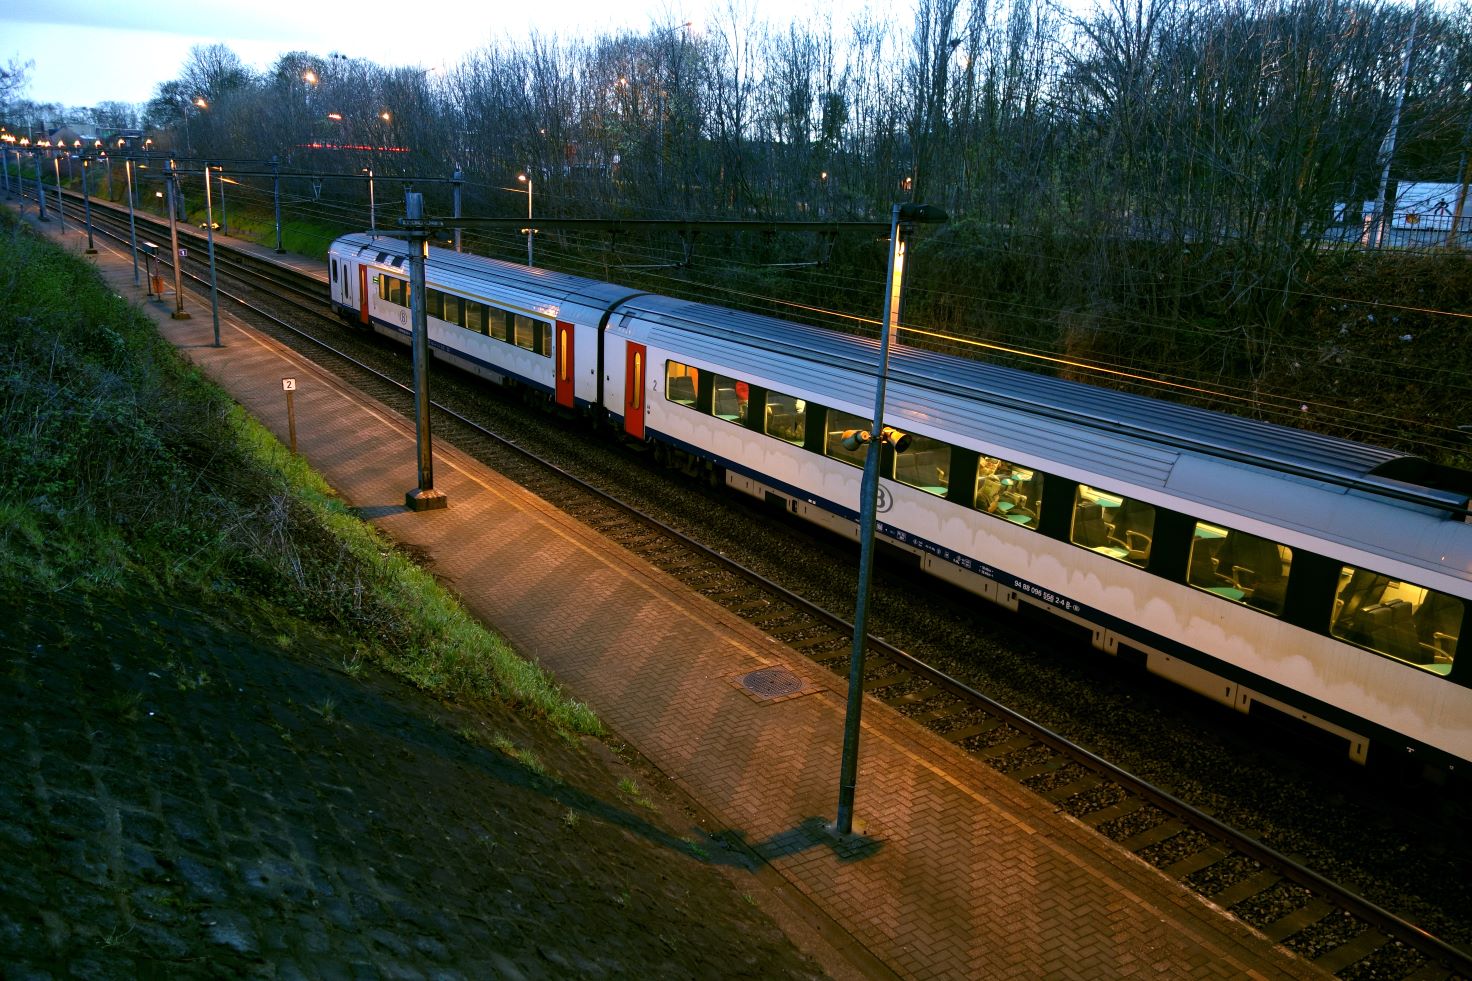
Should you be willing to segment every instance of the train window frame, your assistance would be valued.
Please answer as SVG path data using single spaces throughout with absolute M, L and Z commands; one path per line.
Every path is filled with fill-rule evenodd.
M 904 451 L 896 453 L 893 479 L 897 482 L 940 498 L 948 497 L 949 480 L 952 469 L 952 444 L 936 438 L 910 433 L 909 444 Z M 935 478 L 935 483 L 920 483 L 927 476 Z M 936 462 L 936 453 L 940 453 L 940 463 Z
M 425 293 L 426 307 L 425 312 L 427 318 L 443 319 L 443 308 L 446 295 L 441 290 L 427 288 Z
M 978 454 L 976 471 L 972 484 L 971 500 L 967 503 L 972 509 L 996 519 L 1003 520 L 1034 532 L 1038 531 L 1045 493 L 1045 476 L 1041 471 L 987 454 Z
M 665 379 L 664 394 L 666 401 L 694 409 L 698 409 L 701 369 L 672 360 L 665 360 Z M 688 400 L 671 394 L 673 386 L 672 382 L 676 379 L 690 379 L 690 396 Z
M 1341 562 L 1338 585 L 1329 615 L 1328 634 L 1336 640 L 1400 663 L 1444 677 L 1454 669 L 1456 649 L 1467 624 L 1467 603 L 1457 596 L 1361 567 Z M 1455 632 L 1434 630 L 1435 622 L 1423 624 L 1420 619 L 1433 598 L 1458 608 Z M 1418 600 L 1409 599 L 1417 590 L 1421 594 Z M 1396 643 L 1378 643 L 1382 637 Z M 1343 623 L 1346 617 L 1353 618 L 1351 623 Z M 1373 593 L 1375 602 L 1367 602 Z
M 1153 546 L 1155 506 L 1136 498 L 1081 482 L 1076 486 L 1071 520 L 1067 540 L 1075 546 L 1141 569 L 1148 569 Z M 1148 531 L 1135 527 L 1119 529 L 1117 518 L 1126 511 L 1137 514 L 1139 509 L 1148 509 Z M 1098 508 L 1098 523 L 1102 528 L 1096 527 L 1091 508 Z M 1088 530 L 1081 541 L 1081 518 Z M 1143 541 L 1144 548 L 1136 547 Z
M 842 439 L 843 433 L 851 430 L 860 430 L 872 434 L 873 420 L 839 409 L 828 407 L 825 421 L 825 434 L 822 451 L 825 457 L 860 469 L 864 468 L 868 447 L 867 441 L 859 444 L 856 449 L 851 450 L 843 446 Z
M 487 308 L 485 304 L 476 301 L 465 300 L 465 320 L 462 326 L 466 329 L 482 335 L 486 334 Z M 477 321 L 472 324 L 472 320 Z
M 784 393 L 768 390 L 764 401 L 762 433 L 797 447 L 804 447 L 808 404 L 807 400 Z M 790 415 L 790 425 L 786 422 Z
M 743 379 L 712 373 L 711 377 L 712 399 L 712 416 L 739 426 L 745 426 L 750 404 L 750 385 Z
M 1282 617 L 1286 603 L 1288 581 L 1293 573 L 1294 549 L 1286 544 L 1201 519 L 1194 519 L 1185 582 L 1189 587 L 1218 597 L 1228 602 L 1248 607 L 1275 617 Z M 1266 575 L 1257 566 L 1262 564 L 1264 552 L 1251 559 L 1253 565 L 1245 565 L 1234 561 L 1224 573 L 1220 561 L 1223 550 L 1237 551 L 1235 545 L 1239 540 L 1245 545 L 1241 555 L 1232 556 L 1248 561 L 1253 551 L 1266 546 L 1275 549 L 1276 575 Z M 1199 582 L 1202 573 L 1208 573 L 1211 578 Z
M 462 297 L 452 293 L 442 293 L 442 310 L 441 319 L 448 324 L 459 326 L 463 326 L 465 301 Z

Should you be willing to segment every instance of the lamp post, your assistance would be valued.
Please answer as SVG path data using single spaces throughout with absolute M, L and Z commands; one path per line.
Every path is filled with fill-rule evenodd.
M 530 174 L 530 167 L 527 172 L 518 174 L 517 180 L 526 184 L 528 226 L 526 230 L 527 242 L 527 267 L 533 267 L 533 248 L 534 230 L 531 226 L 533 219 L 533 180 Z
M 452 216 L 458 220 L 462 214 L 462 198 L 463 170 L 455 164 L 452 174 Z M 457 253 L 462 252 L 462 228 L 457 225 L 454 230 L 454 248 Z
M 191 315 L 184 310 L 182 288 L 182 260 L 178 243 L 176 198 L 178 178 L 174 160 L 170 159 L 167 164 L 168 193 L 167 198 L 176 302 L 176 307 L 171 316 L 174 320 L 190 319 Z
M 82 186 L 84 201 L 84 210 L 88 242 L 86 254 L 98 254 L 94 242 L 94 235 L 90 207 L 89 180 L 90 158 L 83 157 L 82 162 L 83 169 L 82 180 Z
M 845 433 L 844 442 L 851 449 L 868 444 L 860 492 L 860 561 L 843 740 L 838 807 L 834 829 L 841 835 L 851 834 L 856 782 L 857 760 L 863 693 L 864 658 L 866 651 L 866 626 L 877 517 L 881 444 L 888 444 L 901 452 L 909 442 L 908 436 L 883 425 L 888 361 L 892 335 L 897 324 L 903 265 L 902 223 L 946 221 L 946 212 L 933 206 L 895 203 L 892 208 L 889 266 L 886 283 L 885 311 L 876 377 L 874 410 L 870 430 Z
M 408 227 L 408 259 L 411 342 L 415 403 L 418 487 L 406 493 L 405 504 L 414 512 L 447 508 L 447 496 L 434 488 L 428 383 L 427 307 L 425 297 L 425 267 L 427 262 L 429 229 L 425 220 L 422 194 L 405 190 L 405 223 Z
M 361 171 L 367 174 L 369 198 L 370 198 L 370 232 L 376 231 L 376 205 L 374 183 L 374 174 L 372 168 L 363 168 Z
M 37 193 L 38 215 L 38 222 L 50 222 L 45 203 L 45 195 L 42 174 L 41 154 L 40 154 L 39 144 L 31 150 L 35 170 L 35 178 Z M 29 141 L 22 140 L 23 146 Z
M 226 182 L 233 183 L 237 182 L 225 178 L 223 174 L 223 169 L 221 165 L 215 165 L 213 169 L 218 172 L 217 181 L 220 193 L 220 204 L 221 208 L 220 229 L 222 234 L 228 234 L 228 227 L 225 192 L 225 186 Z
M 221 347 L 219 322 L 217 284 L 213 230 L 212 199 L 210 184 L 212 168 L 206 160 L 204 170 L 207 241 L 210 272 L 211 305 L 213 328 L 213 346 L 217 348 Z
M 135 287 L 140 283 L 139 275 L 136 228 L 134 210 L 135 205 L 132 171 L 133 161 L 131 157 L 125 161 L 130 233 L 130 241 L 133 264 L 133 275 Z
M 10 146 L 14 141 L 14 137 L 7 132 L 0 135 L 0 170 L 4 176 L 4 187 L 7 198 L 13 197 L 9 175 L 9 152 Z
M 276 243 L 274 252 L 283 255 L 285 251 L 282 244 L 281 212 L 280 205 L 280 180 L 279 157 L 273 154 L 271 161 L 273 184 L 273 202 Z
M 55 176 L 56 207 L 60 230 L 65 231 L 64 206 L 61 193 L 60 160 L 60 150 L 53 157 L 54 170 Z

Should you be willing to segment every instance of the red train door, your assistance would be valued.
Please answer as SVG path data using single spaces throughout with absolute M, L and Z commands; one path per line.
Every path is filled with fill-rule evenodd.
M 573 324 L 557 320 L 555 341 L 557 362 L 556 379 L 556 403 L 571 408 L 574 403 L 574 359 Z
M 370 321 L 367 270 L 366 266 L 359 265 L 359 291 L 360 313 L 360 323 L 367 325 Z
M 626 382 L 624 407 L 625 432 L 639 440 L 644 438 L 644 393 L 646 349 L 644 345 L 629 342 L 627 346 L 626 363 Z

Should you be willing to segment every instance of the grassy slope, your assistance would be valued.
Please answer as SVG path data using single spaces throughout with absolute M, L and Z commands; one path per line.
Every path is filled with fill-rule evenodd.
M 7 212 L 0 212 L 0 242 L 7 259 L 0 287 L 0 325 L 5 337 L 0 390 L 0 588 L 12 594 L 67 591 L 192 597 L 202 610 L 218 602 L 267 607 L 328 626 L 367 656 L 442 697 L 491 697 L 522 706 L 568 735 L 600 732 L 600 724 L 587 707 L 564 697 L 542 673 L 469 618 L 456 601 L 371 527 L 349 514 L 327 485 L 164 343 L 148 319 L 106 289 L 89 265 L 34 237 Z

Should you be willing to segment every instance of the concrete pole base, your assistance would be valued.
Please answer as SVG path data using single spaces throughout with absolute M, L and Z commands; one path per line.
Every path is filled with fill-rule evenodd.
M 88 248 L 85 250 L 85 254 L 92 255 L 98 254 L 98 250 L 95 248 Z
M 192 315 L 186 311 L 182 311 L 176 310 L 171 314 L 171 318 L 175 320 L 183 320 L 192 319 Z
M 448 498 L 443 492 L 432 489 L 416 489 L 406 493 L 405 500 L 406 507 L 417 512 L 448 508 Z

